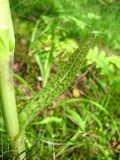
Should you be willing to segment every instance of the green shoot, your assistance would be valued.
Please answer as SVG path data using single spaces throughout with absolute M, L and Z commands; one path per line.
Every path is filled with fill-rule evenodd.
M 84 64 L 86 60 L 86 56 L 90 48 L 91 48 L 95 41 L 94 42 L 94 38 L 89 38 L 87 41 L 83 42 L 79 48 L 74 52 L 66 62 L 67 63 L 63 64 L 59 70 L 59 71 L 47 84 L 39 93 L 39 96 L 35 97 L 37 98 L 31 102 L 25 109 L 21 114 L 25 116 L 26 118 L 25 114 L 27 114 L 27 121 L 25 118 L 25 123 L 24 121 L 25 126 L 31 122 L 34 118 L 36 114 L 37 111 L 39 111 L 44 108 L 48 106 L 52 101 L 54 99 L 58 96 L 63 93 L 65 89 L 66 89 L 70 86 L 71 82 L 72 81 L 73 81 L 76 75 L 80 70 L 80 67 Z

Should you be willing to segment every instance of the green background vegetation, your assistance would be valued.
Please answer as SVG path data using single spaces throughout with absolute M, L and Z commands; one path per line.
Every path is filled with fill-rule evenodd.
M 78 47 L 82 40 L 86 40 L 90 34 L 95 34 L 99 37 L 94 48 L 90 50 L 87 57 L 88 61 L 81 69 L 81 72 L 76 78 L 67 91 L 50 104 L 51 105 L 37 113 L 36 119 L 30 123 L 26 130 L 27 159 L 72 160 L 105 160 L 120 159 L 120 77 L 120 4 L 119 0 L 45 0 L 10 0 L 11 8 L 16 38 L 16 45 L 14 69 L 15 86 L 18 111 L 19 112 L 38 95 L 40 89 L 45 86 L 51 77 L 57 72 L 59 67 L 63 64 L 74 50 Z M 0 121 L 0 132 L 1 136 L 0 143 L 0 158 L 7 159 L 11 159 L 8 143 L 2 119 Z

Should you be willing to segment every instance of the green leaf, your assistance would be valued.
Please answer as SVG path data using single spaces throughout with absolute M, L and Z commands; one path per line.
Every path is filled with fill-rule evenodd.
M 81 128 L 81 129 L 84 133 L 86 127 L 85 124 L 85 122 L 81 117 L 76 111 L 70 109 L 66 109 L 66 111 L 70 114 L 67 114 L 67 117 Z
M 114 64 L 116 67 L 120 69 L 120 56 L 113 55 L 108 58 L 110 63 Z
M 32 123 L 36 125 L 41 124 L 43 124 L 54 123 L 52 122 L 57 123 L 61 123 L 63 120 L 60 118 L 52 116 L 53 117 L 48 117 L 44 119 L 41 121 L 34 123 Z
M 58 105 L 62 105 L 70 103 L 79 102 L 84 102 L 92 104 L 93 106 L 104 112 L 104 113 L 109 115 L 110 117 L 110 113 L 104 108 L 105 107 L 99 104 L 100 103 L 93 101 L 95 100 L 91 100 L 82 98 L 70 98 L 72 99 L 65 100 L 60 102 Z

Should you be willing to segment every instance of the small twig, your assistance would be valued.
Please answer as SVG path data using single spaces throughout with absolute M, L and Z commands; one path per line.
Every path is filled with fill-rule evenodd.
M 97 65 L 95 63 L 93 64 L 89 67 L 88 68 L 83 74 L 79 76 L 77 80 L 80 80 L 87 76 L 95 67 Z
M 107 94 L 106 91 L 103 86 L 102 86 L 97 78 L 97 77 L 94 76 L 93 73 L 90 73 L 90 75 L 93 79 L 95 84 L 99 86 L 98 87 L 102 89 L 105 94 Z

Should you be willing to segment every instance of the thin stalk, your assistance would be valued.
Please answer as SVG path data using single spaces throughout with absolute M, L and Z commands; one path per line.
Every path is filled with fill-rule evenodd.
M 14 33 L 13 28 L 10 11 L 9 4 L 9 0 L 0 0 L 0 97 L 2 108 L 4 121 L 8 135 L 11 148 L 13 151 L 13 153 L 14 157 L 19 154 L 24 150 L 25 150 L 24 145 L 24 139 L 23 141 L 21 137 L 18 137 L 16 140 L 16 137 L 19 133 L 19 125 L 17 112 L 16 105 L 15 95 L 14 91 L 13 74 L 12 68 L 13 64 L 13 60 L 15 44 Z M 22 154 L 20 157 L 21 160 L 25 155 L 26 154 Z

